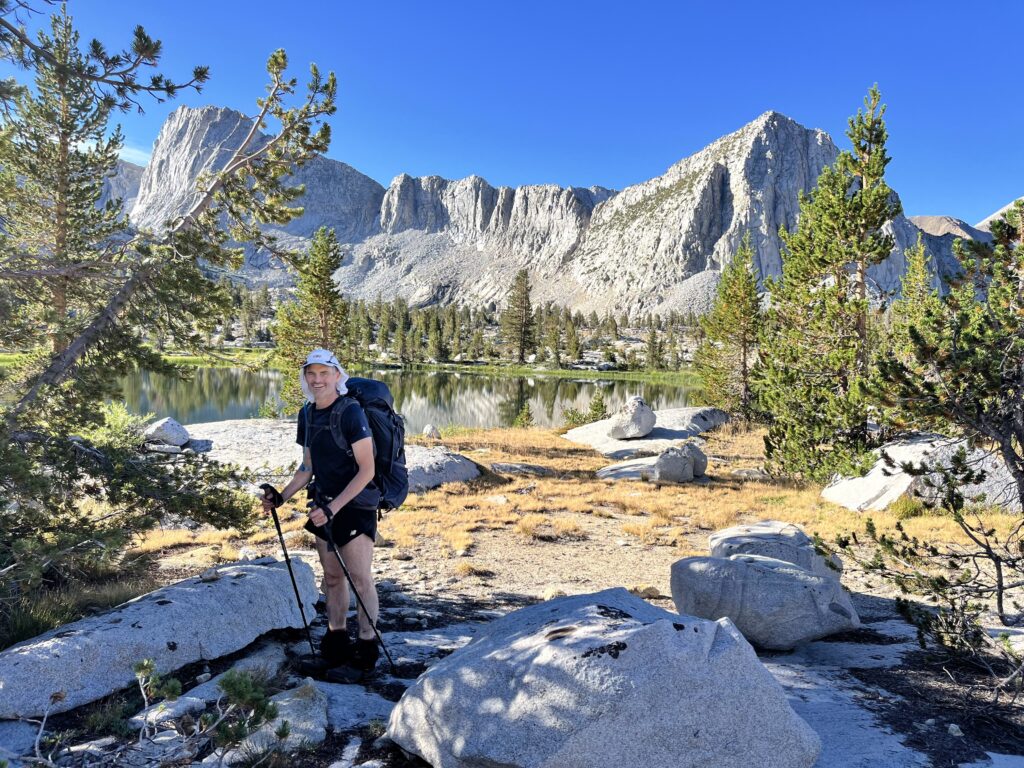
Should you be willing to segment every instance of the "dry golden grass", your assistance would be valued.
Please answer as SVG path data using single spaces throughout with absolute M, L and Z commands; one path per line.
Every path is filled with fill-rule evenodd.
M 541 541 L 573 541 L 588 538 L 584 529 L 575 519 L 567 517 L 553 517 L 541 514 L 528 514 L 518 520 L 515 529 L 518 534 L 530 540 Z
M 450 525 L 485 516 L 485 510 L 471 507 L 488 508 L 499 517 L 484 521 L 487 530 L 509 525 L 508 512 L 519 512 L 516 531 L 531 538 L 555 531 L 545 529 L 535 516 L 545 519 L 553 513 L 604 518 L 622 515 L 644 518 L 628 529 L 643 541 L 655 541 L 684 548 L 703 545 L 707 532 L 762 519 L 775 519 L 796 523 L 830 543 L 854 532 L 863 535 L 867 514 L 847 510 L 822 500 L 818 486 L 802 486 L 787 482 L 734 480 L 728 473 L 736 469 L 762 466 L 764 429 L 733 425 L 706 433 L 708 455 L 722 458 L 728 466 L 708 469 L 713 481 L 707 485 L 656 486 L 642 482 L 608 482 L 597 480 L 592 473 L 609 461 L 586 448 L 567 441 L 551 429 L 464 430 L 444 440 L 446 446 L 474 457 L 474 450 L 487 449 L 478 461 L 525 461 L 549 467 L 562 476 L 551 478 L 513 478 L 500 486 L 500 493 L 509 499 L 509 505 L 495 506 L 483 502 L 483 498 L 496 492 L 494 475 L 444 491 L 432 491 L 415 498 L 409 510 L 430 510 L 427 523 L 419 532 L 421 536 L 437 536 L 428 521 L 441 514 Z M 902 520 L 908 535 L 924 539 L 963 541 L 962 534 L 950 518 L 932 514 Z M 894 513 L 870 513 L 879 532 L 892 532 L 898 521 Z M 1013 516 L 989 515 L 985 519 L 1000 530 L 1008 529 Z M 422 516 L 418 514 L 401 522 L 403 528 L 417 525 Z M 404 546 L 413 546 L 416 537 L 409 535 Z M 686 544 L 689 535 L 694 545 Z
M 445 532 L 442 536 L 443 541 L 454 551 L 467 551 L 473 544 L 473 538 L 467 530 L 454 529 Z
M 290 538 L 287 542 L 289 549 L 315 549 L 317 537 L 308 531 L 304 530 L 300 530 L 295 536 Z
M 241 536 L 235 528 L 229 529 L 204 531 L 196 535 L 195 540 L 196 544 L 224 544 L 229 541 L 237 539 Z
M 605 459 L 588 448 L 565 440 L 549 429 L 533 428 L 521 429 L 468 430 L 445 439 L 444 444 L 459 452 L 467 453 L 481 448 L 488 449 L 488 453 L 481 455 L 480 460 L 487 463 L 498 461 L 518 461 L 539 464 L 549 468 L 560 474 L 570 474 L 593 471 L 608 463 Z M 539 483 L 551 478 L 538 478 L 530 481 Z
M 162 529 L 152 531 L 146 534 L 138 544 L 131 550 L 130 554 L 135 555 L 156 552 L 194 544 L 194 536 L 191 531 L 184 529 Z
M 541 530 L 547 526 L 547 519 L 544 515 L 538 514 L 528 514 L 519 520 L 516 524 L 515 529 L 517 533 L 529 539 L 540 539 L 542 536 Z
M 216 558 L 218 562 L 234 562 L 240 560 L 241 554 L 239 550 L 229 544 L 224 543 L 220 546 L 216 554 Z
M 455 575 L 464 578 L 474 576 L 484 578 L 493 575 L 493 572 L 466 561 L 460 561 L 453 569 Z
M 652 522 L 646 521 L 641 522 L 628 522 L 623 524 L 621 529 L 623 533 L 639 538 L 644 544 L 653 544 L 657 542 L 659 537 L 657 527 Z
M 278 539 L 276 529 L 271 522 L 270 527 L 265 527 L 246 537 L 247 542 L 253 544 L 262 543 Z M 281 525 L 282 532 L 286 533 L 304 528 L 307 519 L 304 513 L 301 517 L 290 520 L 282 520 Z
M 577 522 L 570 518 L 561 517 L 553 520 L 552 524 L 555 534 L 558 539 L 571 539 L 578 540 L 586 538 L 586 534 L 582 526 Z

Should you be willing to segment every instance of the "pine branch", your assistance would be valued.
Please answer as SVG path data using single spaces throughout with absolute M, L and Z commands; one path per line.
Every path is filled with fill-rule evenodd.
M 23 68 L 34 69 L 40 62 L 44 62 L 60 74 L 91 84 L 98 99 L 107 101 L 122 111 L 135 107 L 140 113 L 144 110 L 137 96 L 148 93 L 158 103 L 175 97 L 181 89 L 191 89 L 200 92 L 209 75 L 208 68 L 203 66 L 194 68 L 191 79 L 181 82 L 173 82 L 159 74 L 152 75 L 148 84 L 138 80 L 142 67 L 155 67 L 160 59 L 161 43 L 148 37 L 142 27 L 135 27 L 132 50 L 110 55 L 97 40 L 92 41 L 84 66 L 68 67 L 58 60 L 46 47 L 35 42 L 23 26 L 18 26 L 6 17 L 13 16 L 17 21 L 17 10 L 38 13 L 29 3 L 19 0 L 15 3 L 0 3 L 0 59 L 6 59 Z

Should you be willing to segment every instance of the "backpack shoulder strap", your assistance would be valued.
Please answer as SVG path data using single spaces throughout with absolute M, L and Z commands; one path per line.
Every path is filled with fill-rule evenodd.
M 352 455 L 351 447 L 342 430 L 341 425 L 341 421 L 344 414 L 353 404 L 361 407 L 359 401 L 352 397 L 346 396 L 339 396 L 332 405 L 332 409 L 330 415 L 330 429 L 332 436 L 339 448 Z
M 303 436 L 304 440 L 304 455 L 309 448 L 310 442 L 312 403 L 307 401 L 303 406 L 300 412 L 303 416 L 304 426 Z

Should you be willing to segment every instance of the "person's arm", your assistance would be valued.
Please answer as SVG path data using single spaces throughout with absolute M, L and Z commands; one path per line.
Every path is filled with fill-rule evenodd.
M 371 438 L 365 438 L 350 444 L 358 467 L 357 473 L 341 492 L 327 505 L 332 516 L 356 497 L 368 484 L 373 479 L 375 472 L 373 442 Z M 320 508 L 314 508 L 309 515 L 311 521 L 319 527 L 327 523 L 327 517 Z

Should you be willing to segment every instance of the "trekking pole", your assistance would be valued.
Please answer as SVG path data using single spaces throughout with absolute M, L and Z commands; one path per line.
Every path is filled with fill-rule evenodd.
M 273 505 L 271 511 L 272 515 L 291 580 L 308 642 L 313 656 L 317 655 L 312 639 L 309 625 L 304 612 L 303 602 L 301 597 L 285 542 L 279 518 L 277 512 L 277 507 L 285 503 L 279 491 L 270 484 L 264 483 L 260 487 L 264 492 L 264 498 L 270 501 Z
M 381 647 L 388 661 L 393 675 L 397 673 L 397 669 L 392 657 L 388 650 L 378 629 L 375 621 L 372 621 L 340 552 L 334 541 L 332 527 L 333 516 L 328 506 L 329 501 L 325 498 L 318 488 L 314 487 L 314 502 L 328 517 L 327 524 L 323 528 L 328 544 L 335 554 L 360 608 L 370 624 Z

